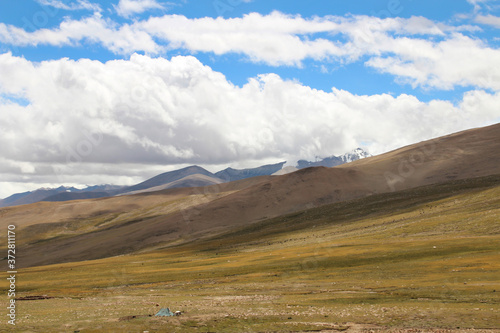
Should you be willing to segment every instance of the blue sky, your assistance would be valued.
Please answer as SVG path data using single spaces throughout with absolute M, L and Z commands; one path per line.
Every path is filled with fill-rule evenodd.
M 260 13 L 264 15 L 277 11 L 291 15 L 300 15 L 305 18 L 332 15 L 338 16 L 363 15 L 387 18 L 421 16 L 435 21 L 453 25 L 468 24 L 477 12 L 473 3 L 463 0 L 434 1 L 398 0 L 354 1 L 262 1 L 220 0 L 208 1 L 197 0 L 193 1 L 158 2 L 160 8 L 151 8 L 141 13 L 134 13 L 125 18 L 117 12 L 117 3 L 106 1 L 89 1 L 87 7 L 99 9 L 103 16 L 119 25 L 147 19 L 152 16 L 175 15 L 182 15 L 188 18 L 215 17 L 221 16 L 225 18 L 240 17 L 249 13 Z M 426 101 L 436 98 L 453 98 L 457 91 L 417 89 L 407 84 L 402 85 L 394 82 L 394 76 L 385 75 L 366 67 L 362 62 L 343 64 L 329 62 L 325 64 L 305 60 L 303 67 L 289 66 L 269 66 L 268 64 L 251 62 L 237 54 L 225 54 L 221 56 L 215 56 L 210 52 L 192 52 L 188 50 L 178 49 L 158 55 L 164 56 L 193 54 L 204 63 L 221 72 L 232 82 L 237 85 L 245 84 L 248 78 L 263 73 L 278 73 L 282 78 L 295 79 L 311 87 L 328 91 L 334 86 L 340 89 L 345 89 L 357 94 L 372 94 L 388 92 L 395 94 L 410 93 Z M 46 1 L 0 2 L 0 22 L 22 28 L 30 32 L 42 29 L 57 29 L 64 19 L 80 20 L 92 15 L 93 10 L 87 8 L 79 1 Z M 117 54 L 92 43 L 84 42 L 77 46 L 63 46 L 41 45 L 33 47 L 2 45 L 2 52 L 10 51 L 15 55 L 21 56 L 33 61 L 40 61 L 67 57 L 73 59 L 87 58 L 105 61 L 120 58 L 125 59 L 131 54 Z M 494 46 L 498 46 L 498 29 L 481 25 L 482 31 L 475 31 L 473 36 L 484 40 Z M 491 1 L 480 7 L 479 12 L 498 14 L 500 6 Z M 61 5 L 83 8 L 72 10 L 64 10 Z M 61 6 L 53 6 L 59 2 Z M 466 20 L 463 16 L 470 16 Z
M 186 0 L 182 1 L 134 0 L 97 1 L 87 0 L 26 0 L 17 2 L 0 2 L 0 138 L 4 144 L 0 151 L 0 197 L 22 190 L 61 184 L 79 185 L 103 183 L 130 184 L 158 173 L 192 164 L 199 164 L 213 171 L 227 166 L 246 167 L 286 160 L 291 164 L 299 158 L 324 157 L 345 152 L 360 146 L 376 154 L 408 144 L 472 127 L 494 123 L 500 121 L 500 0 L 475 0 L 419 1 L 415 0 L 335 1 Z

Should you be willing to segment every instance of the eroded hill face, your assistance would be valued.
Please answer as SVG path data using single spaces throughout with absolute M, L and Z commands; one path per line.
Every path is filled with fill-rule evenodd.
M 500 125 L 467 131 L 410 146 L 382 155 L 361 160 L 335 168 L 309 168 L 281 176 L 255 178 L 202 188 L 170 190 L 123 197 L 64 203 L 47 203 L 25 206 L 22 210 L 2 209 L 2 224 L 17 223 L 20 227 L 32 225 L 26 231 L 30 244 L 25 246 L 19 262 L 26 266 L 99 258 L 133 252 L 144 249 L 183 243 L 219 234 L 266 219 L 322 205 L 364 197 L 379 193 L 391 192 L 458 179 L 500 174 Z

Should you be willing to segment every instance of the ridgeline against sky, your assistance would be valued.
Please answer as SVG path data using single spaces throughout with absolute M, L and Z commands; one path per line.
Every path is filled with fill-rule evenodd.
M 87 1 L 38 0 L 0 3 L 0 197 L 43 186 L 97 184 L 132 184 L 156 174 L 196 163 L 214 171 L 226 166 L 247 167 L 286 160 L 290 162 L 339 154 L 361 147 L 375 154 L 408 144 L 469 128 L 500 122 L 500 0 L 474 0 L 420 1 L 411 0 L 302 2 L 296 1 L 229 0 L 164 2 L 153 0 Z

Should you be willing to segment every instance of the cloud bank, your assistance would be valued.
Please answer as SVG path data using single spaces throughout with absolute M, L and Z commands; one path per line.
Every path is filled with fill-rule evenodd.
M 241 160 L 242 164 L 268 161 L 292 160 L 343 153 L 362 144 L 373 153 L 379 153 L 411 143 L 475 126 L 479 126 L 499 121 L 500 93 L 477 90 L 468 91 L 458 103 L 436 100 L 425 103 L 410 95 L 392 96 L 388 94 L 360 96 L 335 88 L 328 92 L 313 89 L 294 81 L 284 80 L 276 74 L 264 74 L 250 79 L 241 87 L 233 85 L 225 77 L 191 56 L 177 56 L 170 59 L 134 54 L 127 60 L 112 60 L 104 63 L 87 59 L 74 60 L 62 59 L 37 63 L 6 53 L 0 55 L 0 140 L 0 176 L 5 181 L 18 182 L 28 178 L 43 183 L 54 183 L 57 175 L 59 183 L 92 184 L 101 182 L 128 183 L 137 180 L 138 175 L 150 174 L 161 167 L 191 164 L 222 165 Z
M 474 33 L 480 31 L 480 27 L 467 25 L 451 26 L 421 17 L 401 18 L 381 18 L 365 16 L 332 16 L 305 18 L 298 15 L 287 15 L 277 11 L 267 15 L 252 13 L 239 18 L 190 18 L 180 15 L 167 15 L 119 24 L 96 13 L 92 16 L 78 20 L 66 19 L 56 28 L 28 32 L 20 28 L 0 23 L 0 42 L 18 46 L 78 46 L 84 44 L 97 44 L 114 53 L 127 56 L 137 52 L 143 52 L 151 56 L 164 56 L 172 50 L 185 50 L 194 54 L 201 52 L 218 55 L 238 54 L 248 61 L 275 66 L 302 67 L 306 60 L 334 66 L 355 62 L 360 62 L 382 73 L 392 74 L 400 83 L 408 83 L 415 87 L 449 90 L 460 87 L 500 90 L 500 50 L 475 37 Z M 163 6 L 152 0 L 137 1 L 121 0 L 116 9 L 125 16 L 151 8 L 158 8 Z M 478 16 L 476 21 L 492 25 L 498 25 L 498 18 L 491 16 Z

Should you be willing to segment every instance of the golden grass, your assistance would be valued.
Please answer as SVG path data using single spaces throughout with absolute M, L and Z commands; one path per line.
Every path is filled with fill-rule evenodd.
M 76 235 L 88 233 L 123 224 L 169 214 L 212 201 L 235 192 L 233 191 L 226 192 L 188 195 L 187 196 L 171 198 L 167 196 L 161 203 L 157 197 L 149 203 L 145 200 L 139 205 L 132 205 L 133 201 L 129 198 L 123 199 L 130 204 L 125 204 L 114 211 L 101 210 L 96 212 L 86 213 L 83 211 L 78 211 L 78 215 L 73 216 L 67 215 L 63 220 L 58 222 L 28 223 L 24 220 L 32 221 L 36 219 L 36 215 L 31 213 L 18 213 L 20 219 L 16 220 L 15 216 L 9 216 L 9 222 L 18 225 L 17 231 L 22 233 L 23 237 L 17 240 L 17 245 L 31 244 L 57 238 L 71 237 Z M 76 201 L 67 205 L 73 206 L 84 205 L 82 201 Z M 5 246 L 6 238 L 2 237 L 0 240 L 0 246 Z M 23 207 L 7 208 L 21 212 Z M 118 200 L 123 197 L 109 198 L 106 200 Z M 53 214 L 55 219 L 61 219 L 57 214 Z M 104 203 L 96 201 L 101 205 Z
M 436 186 L 326 206 L 270 220 L 206 240 L 150 252 L 91 261 L 36 267 L 21 270 L 18 274 L 19 296 L 34 295 L 48 295 L 56 298 L 36 301 L 18 301 L 18 330 L 29 332 L 303 332 L 309 331 L 359 329 L 385 330 L 407 328 L 428 329 L 500 329 L 500 185 L 486 178 L 483 183 Z M 161 306 L 185 312 L 182 316 L 173 318 L 139 317 L 154 314 Z M 0 278 L 5 282 L 5 274 L 0 274 Z

